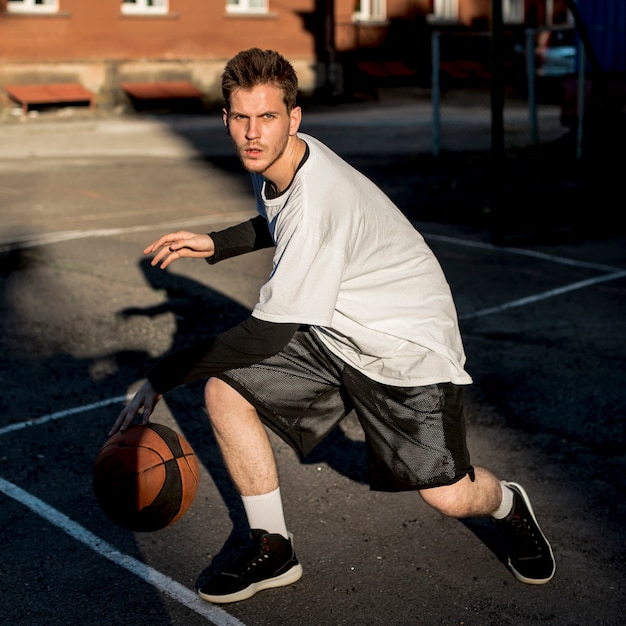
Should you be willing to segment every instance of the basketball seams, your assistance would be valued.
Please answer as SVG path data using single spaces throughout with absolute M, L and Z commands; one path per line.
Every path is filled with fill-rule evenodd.
M 150 424 L 146 426 L 133 426 L 123 433 L 117 433 L 107 441 L 101 449 L 94 464 L 93 479 L 94 492 L 102 509 L 112 521 L 130 530 L 143 532 L 159 530 L 172 524 L 184 515 L 195 499 L 199 482 L 199 471 L 197 459 L 191 447 L 182 435 L 162 424 Z

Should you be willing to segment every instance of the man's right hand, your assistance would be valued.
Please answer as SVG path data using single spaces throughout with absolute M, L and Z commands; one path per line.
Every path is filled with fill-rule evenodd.
M 141 424 L 146 425 L 156 405 L 162 397 L 162 394 L 157 393 L 152 386 L 149 380 L 146 380 L 130 402 L 121 412 L 108 434 L 111 436 L 119 431 L 123 432 L 129 427 L 137 416 L 141 414 Z
M 164 235 L 143 250 L 145 255 L 156 253 L 151 262 L 152 267 L 160 264 L 161 269 L 164 269 L 175 260 L 185 257 L 196 258 L 210 258 L 215 252 L 214 242 L 209 235 L 192 233 L 187 231 L 179 231 L 170 233 Z

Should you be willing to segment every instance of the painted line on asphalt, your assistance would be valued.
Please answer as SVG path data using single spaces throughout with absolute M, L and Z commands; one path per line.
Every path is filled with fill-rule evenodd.
M 626 270 L 622 270 L 614 273 L 592 278 L 567 285 L 538 294 L 533 295 L 513 301 L 471 313 L 459 316 L 459 320 L 465 320 L 495 314 L 513 308 L 535 303 L 550 298 L 566 293 L 601 283 L 620 279 L 626 277 Z
M 10 482 L 0 477 L 0 489 L 4 494 L 21 503 L 35 513 L 100 555 L 129 571 L 171 598 L 209 620 L 216 626 L 246 626 L 243 623 L 222 609 L 216 606 L 203 601 L 196 593 L 144 563 L 118 550 L 110 544 L 75 522 L 59 511 Z
M 145 231 L 161 230 L 165 231 L 178 230 L 186 226 L 211 225 L 243 220 L 253 217 L 255 213 L 249 211 L 241 212 L 213 214 L 202 217 L 198 217 L 157 224 L 147 224 L 130 227 L 62 231 L 5 238 L 0 238 L 0 252 L 17 250 L 58 243 L 72 240 L 112 236 Z
M 22 422 L 12 423 L 4 427 L 0 428 L 0 436 L 12 432 L 33 426 L 42 424 L 69 416 L 114 404 L 126 402 L 132 398 L 134 394 L 125 394 L 127 395 L 113 397 L 93 403 L 56 412 L 36 418 L 26 420 Z
M 499 305 L 481 310 L 459 315 L 459 320 L 467 320 L 499 313 L 509 309 L 524 306 L 601 283 L 620 279 L 626 277 L 626 270 L 612 266 L 573 259 L 526 249 L 498 247 L 492 244 L 432 234 L 424 234 L 424 238 L 436 241 L 509 254 L 524 256 L 563 265 L 600 271 L 609 273 L 552 289 L 542 293 L 535 294 Z
M 184 226 L 209 225 L 218 224 L 247 219 L 257 215 L 250 211 L 239 211 L 232 213 L 222 213 L 173 221 L 163 222 L 159 224 L 145 224 L 136 226 L 101 229 L 73 230 L 4 238 L 0 238 L 0 251 L 14 250 L 58 243 L 71 240 L 112 236 L 130 233 L 157 230 L 179 230 Z M 531 250 L 517 248 L 501 247 L 488 243 L 427 233 L 421 233 L 425 239 L 509 254 L 526 256 L 560 264 L 603 271 L 617 271 L 621 268 L 600 264 L 576 260 Z
M 526 249 L 496 246 L 496 245 L 478 241 L 468 240 L 433 234 L 422 233 L 426 240 L 431 240 L 463 246 L 487 250 L 489 251 L 515 255 L 525 256 L 559 264 L 602 271 L 614 272 L 622 270 L 623 268 L 572 259 L 567 257 L 563 257 Z

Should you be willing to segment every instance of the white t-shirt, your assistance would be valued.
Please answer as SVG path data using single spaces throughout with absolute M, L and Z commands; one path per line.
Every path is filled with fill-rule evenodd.
M 375 381 L 398 386 L 417 386 L 445 382 L 468 385 L 472 380 L 464 369 L 465 357 L 451 292 L 439 263 L 423 238 L 382 191 L 318 140 L 304 134 L 298 134 L 309 146 L 309 157 L 298 171 L 288 189 L 272 200 L 266 197 L 263 177 L 252 174 L 259 212 L 266 217 L 276 245 L 271 275 L 260 291 L 260 298 L 253 311 L 253 316 L 270 322 L 310 324 L 330 351 Z

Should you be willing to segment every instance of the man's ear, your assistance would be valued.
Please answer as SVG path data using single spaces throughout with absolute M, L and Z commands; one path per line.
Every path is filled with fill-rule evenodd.
M 291 110 L 290 114 L 290 118 L 289 135 L 295 135 L 297 132 L 301 123 L 302 117 L 302 112 L 301 107 L 297 106 Z
M 223 118 L 223 122 L 226 127 L 228 126 L 228 110 L 225 108 L 222 109 Z

